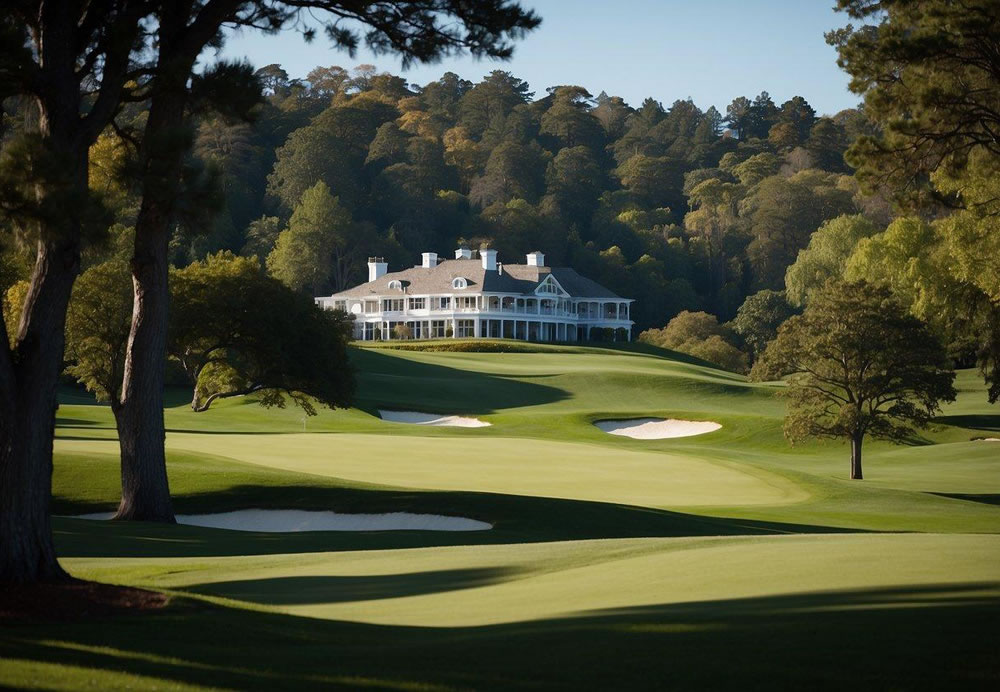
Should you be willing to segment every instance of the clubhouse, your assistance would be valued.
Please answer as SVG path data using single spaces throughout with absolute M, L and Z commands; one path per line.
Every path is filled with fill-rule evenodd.
M 368 258 L 369 281 L 331 296 L 314 298 L 323 309 L 338 309 L 354 316 L 354 338 L 358 340 L 457 338 L 505 338 L 545 342 L 630 340 L 633 324 L 629 315 L 631 302 L 570 268 L 546 267 L 543 252 L 528 253 L 525 264 L 505 264 L 498 261 L 496 250 L 484 249 L 479 252 L 460 247 L 452 260 L 438 261 L 437 253 L 423 252 L 421 265 L 390 273 L 383 257 Z

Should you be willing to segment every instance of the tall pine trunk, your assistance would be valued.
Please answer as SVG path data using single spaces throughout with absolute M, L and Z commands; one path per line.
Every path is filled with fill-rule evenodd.
M 120 447 L 122 497 L 115 519 L 168 522 L 173 524 L 174 518 L 166 468 L 163 399 L 168 300 L 167 261 L 170 201 L 161 199 L 160 191 L 151 191 L 148 175 L 142 205 L 136 224 L 135 251 L 131 262 L 134 296 L 132 321 L 126 355 L 121 398 L 116 416 Z
M 10 378 L 4 377 L 3 411 L 0 417 L 0 582 L 26 583 L 67 578 L 56 558 L 50 521 L 52 459 L 58 377 L 62 367 L 65 317 L 73 283 L 79 271 L 79 247 L 75 240 L 60 242 L 40 242 L 29 295 L 26 300 L 17 347 L 9 370 Z
M 852 437 L 851 444 L 851 473 L 850 478 L 854 480 L 863 479 L 862 462 L 862 450 L 863 434 L 856 434 Z
M 143 198 L 136 222 L 134 252 L 131 263 L 134 294 L 132 321 L 126 356 L 117 424 L 120 444 L 122 477 L 122 496 L 116 519 L 175 523 L 166 468 L 163 398 L 168 319 L 168 245 L 181 178 L 184 157 L 189 147 L 185 125 L 186 79 L 191 67 L 174 65 L 172 73 L 164 70 L 152 98 L 143 141 Z M 161 60 L 170 53 L 169 41 L 161 37 Z
M 74 55 L 72 15 L 55 5 L 48 5 L 42 10 L 40 48 L 49 92 L 38 100 L 38 131 L 42 143 L 38 153 L 57 171 L 34 185 L 36 198 L 48 213 L 59 207 L 60 213 L 39 222 L 36 259 L 13 345 L 5 327 L 0 332 L 0 423 L 0 582 L 27 583 L 68 578 L 56 559 L 50 519 L 53 444 L 58 378 L 63 366 L 66 314 L 73 284 L 80 270 L 81 211 L 88 197 L 88 142 L 79 129 L 80 95 Z

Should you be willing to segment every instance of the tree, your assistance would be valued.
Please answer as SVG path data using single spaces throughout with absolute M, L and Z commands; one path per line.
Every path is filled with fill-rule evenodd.
M 863 282 L 830 282 L 813 300 L 802 315 L 790 318 L 780 329 L 754 368 L 751 377 L 764 380 L 788 375 L 789 408 L 784 425 L 785 434 L 792 442 L 810 437 L 847 438 L 851 444 L 851 479 L 863 479 L 862 446 L 865 436 L 901 442 L 911 437 L 917 427 L 926 426 L 943 402 L 953 401 L 956 395 L 953 385 L 954 376 L 943 347 L 923 322 L 910 315 L 888 289 Z
M 799 141 L 803 141 L 808 137 L 816 118 L 816 112 L 802 96 L 795 96 L 782 104 L 778 116 L 780 123 L 786 123 L 794 127 Z
M 800 307 L 807 304 L 813 294 L 823 288 L 828 280 L 842 278 L 848 261 L 860 241 L 875 234 L 877 230 L 873 223 L 861 215 L 845 215 L 824 222 L 810 237 L 808 246 L 799 252 L 795 262 L 787 270 L 785 276 L 785 286 L 789 302 L 793 305 Z
M 741 96 L 736 98 L 727 106 L 725 122 L 735 134 L 736 138 L 741 140 L 745 139 L 748 135 L 749 128 L 752 127 L 752 102 L 745 97 Z
M 835 172 L 846 172 L 846 168 L 843 155 L 849 143 L 842 127 L 830 118 L 821 118 L 814 125 L 808 138 L 805 142 L 805 149 L 810 155 L 815 166 L 826 171 Z
M 267 256 L 273 249 L 282 228 L 281 220 L 277 217 L 269 216 L 263 216 L 249 223 L 246 234 L 246 241 L 241 252 L 244 256 L 256 256 L 261 263 L 265 261 Z
M 638 154 L 630 158 L 614 171 L 626 188 L 635 195 L 640 202 L 653 208 L 665 207 L 680 211 L 685 206 L 682 193 L 685 162 L 669 157 L 654 157 Z
M 473 181 L 470 191 L 470 201 L 484 208 L 496 202 L 505 203 L 512 199 L 519 198 L 534 203 L 541 197 L 547 155 L 535 141 L 527 145 L 512 141 L 505 141 L 493 149 L 486 164 L 484 174 Z
M 331 407 L 350 405 L 354 390 L 353 371 L 347 362 L 346 345 L 351 333 L 351 319 L 342 312 L 318 310 L 310 298 L 295 292 L 263 273 L 257 260 L 221 252 L 172 273 L 171 293 L 172 309 L 167 352 L 180 363 L 194 387 L 191 409 L 199 412 L 207 410 L 216 399 L 253 394 L 262 405 L 283 407 L 287 396 L 310 416 L 316 414 L 310 396 Z M 206 314 L 215 315 L 211 320 L 203 319 Z
M 533 94 L 528 84 L 505 71 L 495 70 L 464 94 L 459 105 L 460 117 L 458 124 L 463 127 L 475 138 L 480 138 L 489 127 L 498 121 L 502 121 L 517 105 L 527 103 Z
M 827 41 L 838 49 L 838 63 L 851 77 L 849 89 L 864 97 L 864 114 L 882 129 L 881 134 L 861 136 L 851 147 L 846 158 L 858 169 L 858 176 L 871 190 L 883 186 L 894 191 L 899 199 L 918 206 L 930 201 L 968 207 L 962 194 L 938 189 L 934 176 L 953 178 L 967 170 L 970 154 L 981 150 L 994 159 L 1000 158 L 1000 111 L 997 107 L 1000 90 L 1000 17 L 994 0 L 972 0 L 960 3 L 937 0 L 916 3 L 905 0 L 839 0 L 838 9 L 867 23 L 857 28 L 850 26 L 827 34 Z M 994 214 L 1000 206 L 1000 199 L 991 200 Z
M 774 339 L 781 324 L 794 315 L 796 311 L 786 300 L 785 292 L 765 289 L 747 297 L 738 310 L 736 316 L 728 325 L 742 338 L 754 357 L 757 358 L 762 354 L 768 343 Z
M 66 360 L 70 363 L 66 371 L 93 393 L 98 401 L 109 403 L 117 419 L 120 409 L 120 391 L 131 323 L 132 293 L 127 262 L 118 257 L 86 269 L 76 282 L 67 315 L 66 334 Z
M 640 334 L 639 340 L 691 355 L 716 364 L 726 369 L 738 372 L 745 372 L 747 367 L 747 356 L 726 340 L 731 337 L 728 328 L 719 324 L 715 316 L 702 312 L 692 312 L 684 310 L 672 319 L 665 328 L 648 330 Z
M 563 148 L 548 165 L 546 173 L 547 199 L 554 205 L 561 217 L 567 222 L 582 227 L 588 225 L 600 198 L 600 193 L 604 186 L 604 175 L 589 149 L 583 146 Z
M 100 237 L 110 224 L 110 218 L 88 186 L 89 150 L 125 101 L 135 96 L 129 88 L 146 66 L 133 61 L 133 49 L 141 53 L 147 39 L 144 20 L 150 9 L 148 3 L 119 1 L 69 4 L 29 0 L 5 4 L 0 30 L 0 101 L 19 96 L 30 102 L 35 130 L 15 132 L 5 142 L 0 162 L 0 207 L 4 214 L 3 231 L 18 227 L 35 247 L 35 263 L 24 299 L 16 333 L 8 334 L 5 319 L 0 319 L 0 582 L 29 583 L 66 577 L 56 558 L 49 515 L 57 379 L 62 368 L 66 314 L 73 285 L 80 270 L 80 253 L 85 242 Z
M 953 218 L 935 225 L 935 234 L 947 238 L 944 252 L 952 257 L 948 271 L 960 276 L 961 288 L 947 312 L 963 311 L 973 315 L 980 362 L 993 401 L 1000 399 L 1000 336 L 1000 294 L 989 285 L 1000 269 L 995 248 L 1000 199 L 996 173 L 1000 172 L 1000 79 L 1000 20 L 994 0 L 975 0 L 961 3 L 933 0 L 927 2 L 839 0 L 838 7 L 856 19 L 878 18 L 880 23 L 855 29 L 851 25 L 827 35 L 827 40 L 839 50 L 838 64 L 851 76 L 850 89 L 864 97 L 864 115 L 877 130 L 859 136 L 846 155 L 867 190 L 887 189 L 912 210 L 928 209 L 938 215 L 944 206 L 964 210 Z
M 745 191 L 740 185 L 715 177 L 710 177 L 697 184 L 690 190 L 688 201 L 693 209 L 684 216 L 684 227 L 689 234 L 704 246 L 709 262 L 710 281 L 713 292 L 720 290 L 725 282 L 725 239 L 737 226 L 737 205 Z M 697 179 L 697 175 L 685 180 L 693 183 Z
M 134 310 L 122 392 L 128 432 L 123 439 L 123 496 L 118 518 L 173 521 L 165 468 L 162 394 L 168 318 L 168 246 L 190 141 L 187 135 L 190 113 L 214 101 L 215 109 L 227 109 L 231 117 L 245 114 L 247 101 L 223 98 L 237 86 L 244 95 L 260 86 L 246 65 L 221 65 L 200 75 L 192 74 L 197 60 L 207 46 L 219 43 L 223 26 L 252 26 L 274 32 L 288 25 L 305 27 L 305 39 L 313 38 L 312 20 L 319 21 L 334 45 L 353 51 L 362 39 L 374 51 L 400 54 L 404 67 L 414 61 L 430 63 L 444 54 L 466 51 L 477 57 L 509 58 L 513 50 L 511 42 L 541 22 L 535 14 L 505 0 L 489 0 L 471 5 L 461 0 L 425 0 L 357 5 L 339 0 L 309 0 L 305 2 L 246 2 L 242 0 L 207 0 L 203 2 L 163 2 L 156 19 L 157 45 L 155 78 L 149 86 L 149 108 L 140 155 L 143 200 L 137 220 L 133 260 Z M 301 22 L 301 13 L 311 11 L 309 24 Z
M 855 211 L 851 194 L 836 187 L 836 176 L 806 170 L 790 178 L 773 176 L 760 182 L 742 202 L 740 210 L 752 237 L 748 250 L 748 257 L 753 268 L 757 287 L 777 289 L 783 288 L 786 269 L 795 261 L 799 251 L 807 246 L 812 233 L 826 219 Z
M 352 232 L 355 228 L 349 213 L 330 192 L 326 184 L 320 181 L 304 193 L 289 222 L 288 228 L 279 235 L 274 248 L 267 258 L 267 268 L 272 275 L 294 290 L 308 290 L 317 296 L 332 278 L 337 291 L 344 289 L 353 259 L 352 247 Z
M 996 238 L 979 236 L 982 226 L 969 220 L 965 211 L 931 223 L 915 217 L 901 217 L 894 220 L 884 232 L 861 240 L 848 260 L 844 274 L 849 281 L 867 278 L 889 287 L 914 316 L 927 322 L 947 344 L 953 357 L 970 365 L 977 360 L 988 387 L 988 400 L 994 404 L 1000 397 L 1000 343 L 996 342 L 1000 320 L 1000 296 L 995 291 L 996 272 L 989 265 L 996 260 L 988 244 Z
M 557 141 L 560 148 L 570 148 L 582 146 L 595 150 L 603 144 L 603 131 L 600 123 L 589 110 L 592 99 L 591 95 L 584 88 L 575 86 L 556 87 L 552 93 L 552 104 L 540 118 L 540 134 L 552 137 Z

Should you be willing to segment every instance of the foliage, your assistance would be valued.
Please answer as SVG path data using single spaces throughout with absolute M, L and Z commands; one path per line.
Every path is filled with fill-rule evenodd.
M 284 407 L 286 395 L 309 415 L 316 414 L 310 396 L 331 407 L 350 405 L 354 389 L 353 371 L 347 361 L 346 346 L 351 330 L 350 318 L 340 312 L 319 310 L 309 298 L 297 293 L 261 272 L 257 260 L 221 253 L 172 273 L 172 313 L 168 346 L 170 355 L 177 359 L 195 387 L 192 409 L 205 411 L 216 398 L 255 393 L 262 405 Z
M 747 368 L 747 356 L 726 340 L 732 336 L 727 328 L 719 324 L 715 316 L 702 312 L 683 311 L 676 316 L 662 329 L 644 331 L 639 337 L 640 341 L 688 354 L 736 372 L 744 372 Z
M 869 277 L 889 287 L 914 315 L 927 322 L 948 345 L 951 356 L 969 366 L 977 360 L 988 385 L 988 398 L 992 403 L 1000 399 L 1000 343 L 996 340 L 1000 323 L 1000 304 L 990 290 L 995 278 L 995 256 L 988 252 L 977 252 L 970 248 L 989 248 L 990 237 L 979 236 L 985 224 L 971 217 L 969 212 L 960 212 L 930 223 L 915 217 L 902 217 L 893 221 L 884 232 L 861 241 L 847 263 L 845 277 L 853 280 Z
M 746 251 L 758 287 L 778 290 L 783 287 L 786 270 L 795 260 L 799 251 L 807 246 L 811 235 L 825 220 L 855 211 L 851 193 L 837 187 L 837 177 L 808 169 L 790 177 L 772 176 L 761 181 L 741 203 L 741 216 L 745 218 L 751 241 Z
M 810 237 L 808 246 L 799 252 L 795 262 L 786 271 L 784 284 L 790 304 L 801 307 L 807 304 L 813 293 L 821 289 L 828 280 L 842 278 L 848 260 L 860 240 L 872 236 L 877 230 L 874 224 L 863 215 L 838 216 L 823 223 Z
M 789 376 L 789 407 L 783 430 L 792 442 L 810 437 L 848 438 L 852 443 L 852 478 L 862 478 L 861 449 L 864 436 L 901 442 L 912 437 L 915 427 L 925 426 L 944 402 L 955 400 L 954 375 L 942 345 L 925 324 L 908 313 L 888 289 L 863 282 L 830 282 L 814 297 L 802 315 L 788 319 L 752 370 L 755 380 Z
M 1000 156 L 1000 145 L 995 134 L 1000 126 L 1000 16 L 993 0 L 973 0 L 959 4 L 943 0 L 913 2 L 906 0 L 840 0 L 838 6 L 853 18 L 867 21 L 858 29 L 850 25 L 827 35 L 827 40 L 839 50 L 838 64 L 851 76 L 850 90 L 864 96 L 866 116 L 883 128 L 880 134 L 862 136 L 852 146 L 847 156 L 863 181 L 871 187 L 886 185 L 903 201 L 918 205 L 933 201 L 957 205 L 988 204 L 994 213 L 1000 211 L 1000 200 L 968 200 L 960 189 L 939 186 L 934 178 L 963 178 L 974 155 L 982 154 L 996 161 Z
M 785 292 L 765 289 L 749 296 L 739 308 L 736 317 L 727 325 L 741 337 L 753 356 L 758 357 L 764 350 L 769 342 L 776 338 L 778 327 L 797 312 L 786 300 Z
M 66 359 L 70 364 L 65 371 L 95 394 L 98 401 L 111 403 L 113 410 L 118 406 L 124 372 L 125 358 L 132 320 L 133 296 L 129 264 L 121 259 L 112 259 L 83 271 L 75 284 L 66 320 Z
M 353 261 L 352 246 L 352 235 L 357 229 L 347 211 L 322 180 L 305 192 L 291 217 L 288 227 L 278 235 L 273 249 L 267 257 L 267 268 L 270 273 L 294 290 L 310 289 L 316 296 L 332 278 L 337 291 L 344 288 L 349 264 Z

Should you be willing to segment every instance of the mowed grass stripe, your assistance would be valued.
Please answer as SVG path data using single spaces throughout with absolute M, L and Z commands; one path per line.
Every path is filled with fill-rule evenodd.
M 594 445 L 513 438 L 431 438 L 349 434 L 207 435 L 176 433 L 168 435 L 168 449 L 208 454 L 275 469 L 411 489 L 476 491 L 606 502 L 654 507 L 778 504 L 808 500 L 808 492 L 783 477 L 756 469 L 747 471 L 694 457 L 620 449 Z M 113 453 L 116 443 L 107 441 L 58 440 L 55 447 L 59 453 Z

